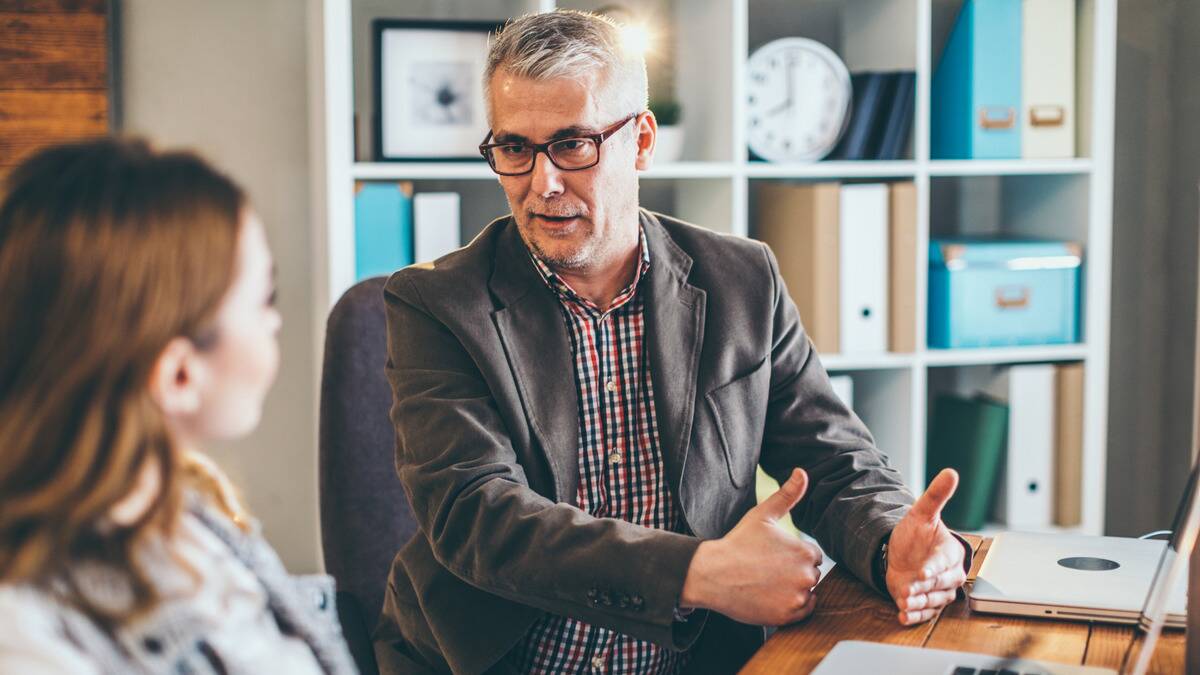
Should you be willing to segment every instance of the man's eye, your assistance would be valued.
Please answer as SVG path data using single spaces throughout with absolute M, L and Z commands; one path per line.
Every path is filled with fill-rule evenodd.
M 506 145 L 499 148 L 499 149 L 502 154 L 513 156 L 519 156 L 527 153 L 528 150 L 527 146 L 521 145 Z
M 559 150 L 570 152 L 581 150 L 586 141 L 579 139 L 568 139 L 559 142 L 557 145 Z

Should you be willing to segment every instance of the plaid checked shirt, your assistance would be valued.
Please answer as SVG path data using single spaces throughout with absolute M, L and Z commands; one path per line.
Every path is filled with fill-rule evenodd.
M 632 283 L 617 296 L 607 312 L 601 312 L 595 304 L 579 296 L 539 258 L 531 256 L 544 281 L 557 294 L 571 342 L 579 401 L 579 472 L 578 505 L 584 511 L 599 518 L 617 518 L 647 527 L 681 532 L 684 528 L 666 481 L 655 412 L 651 376 L 644 348 L 644 299 L 637 289 L 649 268 L 649 253 L 643 232 L 640 236 L 641 261 Z M 678 673 L 686 662 L 686 655 L 567 617 L 548 614 L 536 623 L 513 653 L 521 672 L 532 673 L 586 672 L 623 674 Z

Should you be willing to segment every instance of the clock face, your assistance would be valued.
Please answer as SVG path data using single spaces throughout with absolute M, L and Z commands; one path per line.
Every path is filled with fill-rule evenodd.
M 850 109 L 851 89 L 848 71 L 837 55 L 820 43 L 804 38 L 784 38 L 767 44 L 752 54 L 747 64 L 747 140 L 751 150 L 764 159 L 775 161 L 812 161 L 821 159 L 834 148 L 843 130 Z

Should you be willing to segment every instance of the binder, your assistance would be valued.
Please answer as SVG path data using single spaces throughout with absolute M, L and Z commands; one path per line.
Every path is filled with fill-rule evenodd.
M 889 325 L 888 346 L 890 351 L 896 353 L 910 353 L 916 350 L 917 313 L 916 309 L 917 291 L 917 198 L 915 184 L 910 182 L 890 183 L 889 190 Z
M 1073 363 L 1056 367 L 1056 383 L 1055 426 L 1056 446 L 1054 480 L 1054 525 L 1066 527 L 1079 526 L 1082 522 L 1083 438 L 1085 368 L 1083 363 Z
M 419 262 L 433 261 L 461 246 L 460 213 L 460 199 L 458 193 L 450 192 L 418 193 L 413 200 L 413 213 L 415 248 L 415 259 Z
M 784 283 L 800 314 L 801 320 L 810 339 L 819 353 L 836 353 L 840 351 L 839 286 L 839 184 L 833 183 L 799 184 L 776 182 L 762 182 L 757 187 L 755 233 L 758 239 L 768 244 L 776 255 Z
M 841 186 L 839 204 L 839 269 L 840 289 L 839 308 L 841 353 L 885 353 L 888 346 L 889 314 L 888 308 L 889 240 L 888 226 L 889 190 L 887 184 L 855 184 Z
M 1075 0 L 1023 0 L 1023 17 L 1021 54 L 1022 112 L 1021 156 L 1025 158 L 1066 158 L 1075 156 Z
M 1015 0 L 965 0 L 934 74 L 932 91 L 931 126 L 931 154 L 934 159 L 1008 159 L 1021 157 L 1021 59 L 1022 3 Z
M 412 184 L 408 182 L 355 182 L 355 275 L 358 280 L 380 275 L 386 275 L 413 263 L 412 198 Z
M 988 396 L 963 397 L 952 394 L 942 394 L 935 399 L 928 436 L 926 482 L 931 481 L 943 468 L 953 468 L 959 473 L 960 483 L 955 495 L 945 506 L 942 513 L 943 520 L 952 528 L 963 530 L 979 530 L 985 524 L 1008 428 L 1008 406 Z
M 1052 523 L 1054 499 L 1055 415 L 1056 368 L 1050 364 L 1011 366 L 996 382 L 1003 388 L 1006 383 L 1009 412 L 1008 429 L 1003 470 L 999 474 L 992 517 L 1012 528 L 1043 529 Z
M 905 152 L 911 131 L 914 114 L 915 90 L 915 72 L 909 71 L 890 73 L 893 83 L 891 88 L 892 96 L 882 124 L 883 132 L 874 158 L 881 160 L 899 160 Z

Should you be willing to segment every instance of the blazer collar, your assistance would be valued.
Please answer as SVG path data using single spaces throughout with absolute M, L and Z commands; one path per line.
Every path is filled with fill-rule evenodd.
M 498 235 L 495 266 L 489 285 L 501 307 L 492 314 L 532 430 L 544 450 L 554 479 L 557 501 L 578 504 L 578 399 L 570 343 L 557 300 L 536 270 L 511 216 Z M 693 262 L 652 213 L 640 209 L 639 216 L 645 234 L 650 261 L 648 277 L 643 279 L 639 291 L 645 294 L 646 335 L 644 349 L 648 350 L 661 447 L 669 484 L 678 498 L 693 418 L 697 381 L 697 370 L 703 339 L 706 293 L 687 282 Z

